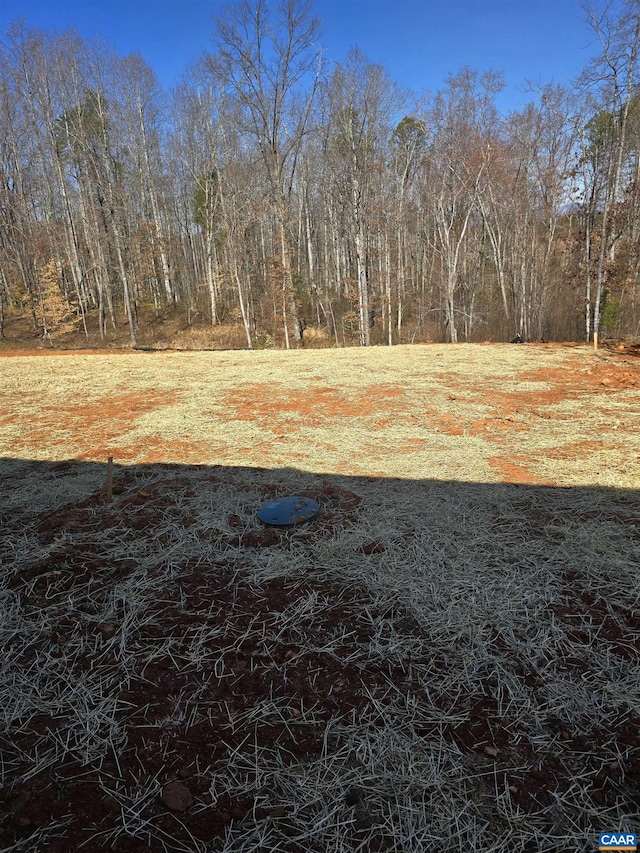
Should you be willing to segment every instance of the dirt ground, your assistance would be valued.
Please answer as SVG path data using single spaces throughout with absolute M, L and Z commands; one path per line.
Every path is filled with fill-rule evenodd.
M 0 359 L 0 500 L 3 648 L 0 802 L 0 848 L 5 851 L 154 853 L 158 851 L 337 851 L 588 850 L 596 828 L 637 826 L 640 791 L 640 717 L 632 697 L 638 690 L 637 556 L 640 548 L 640 362 L 630 354 L 551 344 L 298 352 L 23 354 Z M 260 503 L 292 492 L 317 499 L 322 512 L 315 523 L 286 531 L 263 527 L 254 518 Z M 105 502 L 106 458 L 116 462 L 112 502 Z
M 588 347 L 552 345 L 464 345 L 453 347 L 428 346 L 300 352 L 154 353 L 47 354 L 19 355 L 0 360 L 0 453 L 26 459 L 58 460 L 70 458 L 103 462 L 111 455 L 117 463 L 170 463 L 293 466 L 316 472 L 566 485 L 593 484 L 634 487 L 638 482 L 637 404 L 640 391 L 640 362 L 627 352 L 592 352 Z

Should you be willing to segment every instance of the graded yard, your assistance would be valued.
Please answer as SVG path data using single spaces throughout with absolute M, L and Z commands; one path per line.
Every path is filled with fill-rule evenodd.
M 597 356 L 585 347 L 493 345 L 462 345 L 302 351 L 76 354 L 0 359 L 0 454 L 12 458 L 54 461 L 70 458 L 104 463 L 109 455 L 122 464 L 157 462 L 297 468 L 312 472 L 403 478 L 563 485 L 639 486 L 640 440 L 637 429 L 640 371 L 638 358 L 620 358 L 607 352 Z
M 600 831 L 634 829 L 640 818 L 640 570 L 640 360 L 629 355 L 558 345 L 427 346 L 307 351 L 33 354 L 0 358 L 0 640 L 5 651 L 0 668 L 0 850 L 4 851 L 293 851 L 577 851 L 592 849 Z M 321 509 L 318 519 L 290 530 L 265 529 L 256 518 L 262 502 L 292 494 L 315 498 Z M 113 501 L 105 501 L 106 462 L 114 459 Z

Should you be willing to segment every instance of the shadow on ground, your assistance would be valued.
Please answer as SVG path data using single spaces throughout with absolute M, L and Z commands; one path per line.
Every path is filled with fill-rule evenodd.
M 598 831 L 627 829 L 637 823 L 640 797 L 640 613 L 640 491 L 331 476 L 298 471 L 171 465 L 116 467 L 111 503 L 105 501 L 106 467 L 72 461 L 53 464 L 0 459 L 1 673 L 0 847 L 5 851 L 305 851 L 559 851 L 592 849 Z M 262 502 L 292 494 L 314 497 L 321 507 L 317 520 L 285 531 L 262 527 L 256 516 Z

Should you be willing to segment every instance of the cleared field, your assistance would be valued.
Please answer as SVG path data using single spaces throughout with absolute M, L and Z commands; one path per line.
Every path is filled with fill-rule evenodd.
M 323 351 L 20 356 L 0 359 L 0 639 L 5 650 L 0 672 L 0 850 L 5 851 L 337 851 L 566 851 L 595 849 L 598 830 L 636 829 L 640 818 L 640 371 L 637 360 L 575 347 L 506 345 Z M 255 516 L 262 502 L 287 493 L 309 495 L 322 505 L 318 521 L 283 532 L 261 527 Z M 105 462 L 115 459 L 114 500 L 104 502 Z
M 637 359 L 594 355 L 587 347 L 464 345 L 286 352 L 72 354 L 0 359 L 0 450 L 5 456 L 52 461 L 69 458 L 104 462 L 111 455 L 122 464 L 167 462 L 298 468 L 314 472 L 487 482 L 506 481 L 559 485 L 638 486 L 640 465 L 640 441 L 637 428 L 640 373 Z

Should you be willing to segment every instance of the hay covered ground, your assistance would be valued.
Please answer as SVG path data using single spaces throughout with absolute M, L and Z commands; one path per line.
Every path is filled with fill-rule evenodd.
M 13 357 L 0 361 L 0 447 L 6 456 L 53 461 L 69 458 L 105 462 L 109 455 L 122 464 L 167 462 L 297 468 L 315 472 L 388 477 L 450 479 L 472 482 L 510 481 L 555 485 L 598 485 L 627 488 L 638 484 L 639 441 L 636 428 L 640 387 L 638 360 L 603 352 L 598 357 L 585 347 L 489 345 L 460 345 L 307 351 L 132 353 Z
M 581 347 L 465 345 L 330 351 L 23 355 L 0 359 L 0 584 L 0 636 L 4 650 L 0 678 L 0 850 L 7 851 L 328 851 L 561 851 L 594 849 L 598 830 L 638 829 L 640 789 L 640 430 L 640 371 L 637 359 Z M 322 505 L 318 521 L 284 533 L 260 527 L 255 514 L 263 501 L 292 493 L 311 495 Z M 105 462 L 112 455 L 116 465 L 113 502 L 104 501 Z

